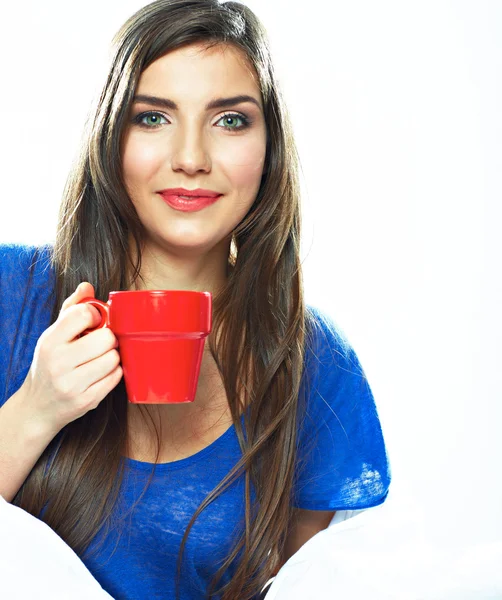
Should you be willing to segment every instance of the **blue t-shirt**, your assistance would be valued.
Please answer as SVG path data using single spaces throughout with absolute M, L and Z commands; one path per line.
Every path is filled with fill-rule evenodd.
M 380 424 L 372 393 L 357 356 L 345 337 L 333 321 L 316 309 L 308 307 L 317 324 L 313 347 L 307 349 L 306 366 L 310 381 L 306 418 L 300 423 L 298 464 L 302 466 L 294 488 L 295 507 L 313 510 L 351 510 L 368 508 L 382 503 L 386 498 L 390 482 L 390 471 Z M 123 521 L 120 536 L 115 530 L 97 535 L 89 550 L 96 550 L 95 555 L 82 559 L 103 587 L 116 599 L 173 598 L 178 552 L 183 534 L 190 519 L 207 494 L 226 476 L 242 455 L 235 431 L 232 425 L 227 431 L 206 448 L 185 459 L 157 465 L 148 490 L 134 508 L 152 471 L 152 464 L 126 458 L 124 479 L 116 509 L 128 517 Z M 36 343 L 42 332 L 49 326 L 55 278 L 49 260 L 48 247 L 40 247 L 33 262 L 34 246 L 0 245 L 0 406 L 22 385 L 31 364 Z M 181 600 L 201 600 L 209 583 L 238 535 L 245 508 L 244 480 L 242 476 L 202 512 L 195 522 L 186 545 L 181 582 Z M 221 583 L 231 580 L 233 569 L 229 568 Z

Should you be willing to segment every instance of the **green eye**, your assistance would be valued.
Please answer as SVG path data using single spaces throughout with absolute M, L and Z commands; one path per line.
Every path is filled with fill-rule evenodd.
M 162 124 L 161 119 L 166 120 L 164 116 L 157 112 L 149 112 L 143 113 L 135 117 L 134 122 L 139 125 L 146 128 L 155 128 Z
M 137 115 L 133 120 L 133 122 L 141 127 L 148 129 L 154 129 L 159 127 L 167 122 L 167 119 L 160 113 L 151 111 Z M 234 113 L 222 116 L 217 123 L 223 122 L 222 128 L 228 131 L 239 131 L 249 127 L 250 123 L 251 123 L 249 119 L 243 115 L 239 114 L 232 114 Z
M 223 128 L 229 130 L 241 130 L 249 126 L 249 121 L 244 115 L 236 114 L 227 114 L 219 119 L 218 123 L 222 121 L 224 122 Z M 241 124 L 237 124 L 240 120 Z

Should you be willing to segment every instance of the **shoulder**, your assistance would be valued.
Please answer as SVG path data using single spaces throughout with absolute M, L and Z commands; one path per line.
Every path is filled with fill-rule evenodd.
M 0 288 L 2 292 L 0 295 L 0 304 L 2 307 L 4 316 L 9 306 L 14 306 L 20 302 L 26 295 L 32 281 L 40 279 L 40 271 L 44 256 L 44 249 L 47 256 L 47 248 L 43 247 L 15 244 L 0 244 Z
M 304 381 L 305 401 L 299 423 L 298 459 L 299 471 L 297 507 L 315 510 L 354 510 L 376 505 L 384 500 L 390 483 L 390 470 L 382 430 L 374 397 L 360 360 L 344 332 L 332 317 L 314 307 L 308 306 L 307 311 Z
M 34 254 L 36 247 L 27 245 L 17 244 L 0 244 L 0 275 L 5 276 L 10 275 L 15 276 L 20 274 L 24 270 L 23 267 L 29 266 L 30 260 Z
M 364 377 L 364 372 L 355 351 L 342 328 L 332 316 L 314 306 L 308 305 L 306 313 L 306 333 L 305 356 L 305 366 L 311 377 L 321 381 L 325 376 L 342 378 L 350 374 L 357 377 Z
M 41 274 L 49 275 L 47 271 L 50 270 L 51 245 L 35 245 L 17 244 L 14 243 L 10 244 L 0 244 L 0 276 L 2 279 L 2 283 L 9 281 L 13 283 L 20 282 L 25 282 L 30 276 L 39 279 Z
M 306 402 L 305 409 L 310 422 L 314 423 L 337 416 L 338 420 L 352 418 L 360 410 L 373 410 L 374 404 L 373 396 L 360 360 L 345 333 L 333 317 L 313 306 L 308 306 L 306 318 L 306 337 L 303 381 L 306 393 L 305 398 Z M 357 405 L 358 411 L 354 410 Z
M 0 303 L 5 315 L 10 306 L 14 310 L 19 307 L 19 303 L 41 295 L 46 297 L 53 288 L 54 276 L 51 261 L 52 246 L 48 245 L 0 244 L 0 288 L 2 292 L 0 296 Z M 29 304 L 24 309 L 29 309 Z
M 344 346 L 348 343 L 345 335 L 343 331 L 332 315 L 321 309 L 315 306 L 308 304 L 306 307 L 307 321 L 311 327 L 315 328 L 315 331 L 320 332 L 324 334 L 328 334 L 332 337 L 336 338 L 339 343 Z

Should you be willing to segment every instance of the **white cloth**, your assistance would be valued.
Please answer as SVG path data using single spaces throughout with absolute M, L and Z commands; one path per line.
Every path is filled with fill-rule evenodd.
M 0 598 L 7 600 L 81 600 L 113 600 L 111 596 L 104 591 L 72 549 L 53 531 L 44 523 L 23 510 L 7 502 L 0 496 Z
M 502 542 L 477 544 L 465 547 L 436 548 L 423 537 L 420 514 L 392 497 L 392 491 L 384 505 L 361 511 L 345 511 L 335 516 L 329 527 L 312 538 L 284 565 L 275 578 L 266 596 L 266 600 L 304 600 L 309 597 L 318 600 L 369 600 L 502 600 Z
M 421 530 L 421 519 L 412 507 L 403 506 L 390 495 L 384 505 L 362 511 L 338 511 L 328 528 L 310 539 L 280 570 L 268 592 L 265 600 L 304 600 L 308 598 L 327 600 L 338 598 L 345 600 L 472 600 L 502 600 L 502 542 L 437 549 L 426 542 Z M 0 598 L 10 600 L 114 600 L 99 585 L 76 554 L 45 524 L 19 508 L 7 503 L 0 495 Z

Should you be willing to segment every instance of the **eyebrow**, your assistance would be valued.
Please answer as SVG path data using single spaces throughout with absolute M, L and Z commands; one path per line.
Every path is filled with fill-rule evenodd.
M 238 95 L 238 96 L 223 98 L 218 98 L 211 101 L 206 105 L 205 110 L 211 110 L 217 108 L 227 108 L 240 103 L 249 102 L 253 103 L 259 107 L 261 106 L 258 101 L 253 97 L 248 95 Z M 141 102 L 164 108 L 171 110 L 178 110 L 178 105 L 170 99 L 147 95 L 136 95 L 133 99 L 133 103 L 137 103 Z

